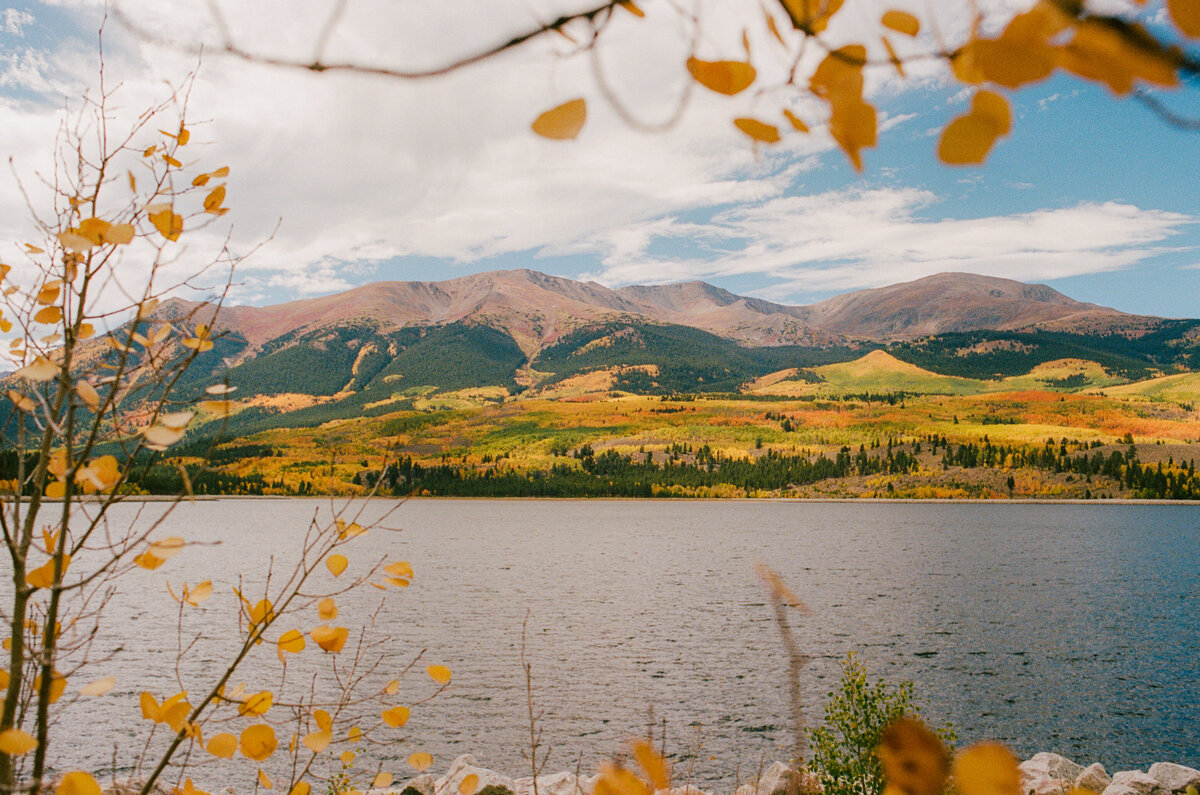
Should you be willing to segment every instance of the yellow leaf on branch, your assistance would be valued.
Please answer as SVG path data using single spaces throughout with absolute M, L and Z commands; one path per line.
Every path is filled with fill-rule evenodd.
M 586 101 L 582 97 L 564 103 L 542 113 L 535 119 L 531 126 L 534 132 L 540 136 L 556 140 L 571 140 L 577 137 L 586 120 L 587 112 Z
M 750 63 L 737 61 L 705 61 L 692 57 L 687 60 L 687 69 L 697 82 L 715 92 L 730 96 L 738 94 L 753 84 L 757 76 L 757 71 Z

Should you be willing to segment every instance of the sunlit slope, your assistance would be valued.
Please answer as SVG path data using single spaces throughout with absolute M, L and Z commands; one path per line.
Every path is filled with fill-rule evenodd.
M 944 395 L 963 395 L 984 392 L 994 385 L 980 380 L 942 375 L 900 360 L 883 350 L 874 350 L 854 360 L 808 368 L 791 368 L 773 372 L 748 384 L 746 391 L 754 394 L 797 397 L 809 395 L 831 396 L 870 393 L 898 393 Z
M 1103 394 L 1113 397 L 1136 398 L 1184 403 L 1200 403 L 1200 373 L 1182 373 L 1133 383 L 1108 387 L 1102 390 Z
M 1127 382 L 1126 379 L 1115 376 L 1099 363 L 1091 360 L 1070 358 L 1050 361 L 1037 365 L 1026 374 L 1005 378 L 999 381 L 995 388 L 1001 391 L 1047 390 L 1056 391 L 1074 391 L 1107 387 Z

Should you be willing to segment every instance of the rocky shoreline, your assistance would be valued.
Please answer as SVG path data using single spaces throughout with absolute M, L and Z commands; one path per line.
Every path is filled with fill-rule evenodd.
M 1020 763 L 1023 795 L 1069 795 L 1075 788 L 1103 795 L 1196 795 L 1200 785 L 1200 770 L 1168 762 L 1154 763 L 1147 771 L 1135 770 L 1119 771 L 1110 775 L 1101 763 L 1080 765 L 1058 754 L 1042 752 Z M 385 790 L 371 790 L 365 795 L 457 795 L 459 785 L 469 776 L 478 776 L 476 795 L 534 795 L 534 782 L 532 777 L 512 778 L 479 765 L 471 755 L 463 755 L 454 760 L 445 774 L 439 777 L 426 773 Z M 761 771 L 755 778 L 737 787 L 733 795 L 776 795 L 797 781 L 805 792 L 819 791 L 819 784 L 781 762 L 776 762 Z M 586 776 L 564 771 L 537 777 L 537 795 L 593 795 L 598 775 Z M 660 791 L 655 795 L 716 795 L 687 784 Z
M 1080 765 L 1058 754 L 1042 752 L 1020 763 L 1022 795 L 1075 795 L 1072 790 L 1082 790 L 1100 795 L 1197 795 L 1200 788 L 1200 770 L 1168 762 L 1153 763 L 1147 771 L 1136 770 L 1118 771 L 1110 776 L 1102 764 Z M 459 795 L 459 785 L 470 776 L 476 776 L 475 795 L 534 795 L 533 777 L 512 778 L 479 765 L 471 755 L 463 755 L 454 760 L 444 775 L 439 777 L 426 773 L 385 789 L 367 789 L 362 795 Z M 819 782 L 781 762 L 775 762 L 736 788 L 733 795 L 784 795 L 794 782 L 804 793 L 820 793 Z M 537 777 L 537 795 L 593 795 L 599 775 L 581 775 L 563 771 Z M 685 783 L 679 786 L 657 791 L 654 795 L 719 795 Z M 105 790 L 104 795 L 131 795 L 137 788 L 119 785 Z M 218 791 L 223 795 L 237 795 L 233 787 Z M 156 788 L 158 795 L 171 795 L 169 790 Z

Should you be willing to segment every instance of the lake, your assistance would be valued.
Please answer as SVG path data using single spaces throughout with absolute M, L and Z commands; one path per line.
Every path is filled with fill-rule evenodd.
M 774 501 L 414 501 L 399 506 L 380 529 L 356 540 L 350 569 L 380 555 L 412 561 L 414 585 L 389 597 L 378 621 L 387 634 L 383 682 L 426 649 L 419 665 L 443 663 L 455 671 L 452 686 L 433 701 L 414 707 L 404 743 L 380 752 L 399 761 L 418 748 L 433 753 L 437 772 L 462 752 L 511 776 L 527 775 L 528 717 L 520 654 L 523 622 L 548 771 L 581 767 L 586 772 L 653 721 L 694 781 L 721 788 L 751 774 L 761 762 L 789 756 L 785 654 L 754 563 L 774 567 L 810 609 L 792 617 L 797 638 L 810 660 L 803 672 L 807 721 L 815 722 L 847 652 L 856 652 L 874 677 L 914 681 L 917 702 L 931 723 L 953 723 L 963 744 L 985 738 L 1001 739 L 1023 756 L 1051 749 L 1084 764 L 1101 760 L 1110 772 L 1167 760 L 1200 767 L 1200 508 L 1194 505 L 829 503 Z M 131 573 L 109 609 L 117 617 L 100 642 L 128 647 L 110 666 L 120 681 L 113 694 L 87 703 L 72 741 L 54 748 L 59 763 L 106 769 L 114 744 L 133 745 L 141 726 L 129 727 L 140 690 L 174 694 L 175 614 L 164 584 L 212 579 L 218 588 L 200 618 L 229 611 L 239 571 L 249 594 L 263 582 L 272 554 L 278 578 L 315 512 L 328 513 L 329 500 L 224 499 L 180 505 L 160 533 L 220 545 L 189 547 L 158 571 Z M 397 699 L 412 704 L 432 690 L 423 673 L 409 673 Z M 184 679 L 214 665 L 218 652 L 189 656 Z M 230 632 L 205 626 L 206 650 L 230 645 Z M 366 510 L 377 517 L 396 504 L 376 500 Z M 379 592 L 367 588 L 358 610 L 374 604 Z M 356 606 L 340 599 L 344 617 Z M 248 677 L 252 689 L 273 687 Z

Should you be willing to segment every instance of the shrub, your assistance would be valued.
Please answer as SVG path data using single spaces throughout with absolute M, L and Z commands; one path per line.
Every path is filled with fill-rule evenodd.
M 841 679 L 837 690 L 831 693 L 824 711 L 824 723 L 808 733 L 813 755 L 810 767 L 817 776 L 827 795 L 881 795 L 885 784 L 882 767 L 876 751 L 884 730 L 894 721 L 906 715 L 920 715 L 919 710 L 913 702 L 913 682 L 904 681 L 893 687 L 884 681 L 869 682 L 865 666 L 852 651 L 843 661 Z M 945 743 L 952 746 L 955 736 L 951 726 L 937 732 Z

